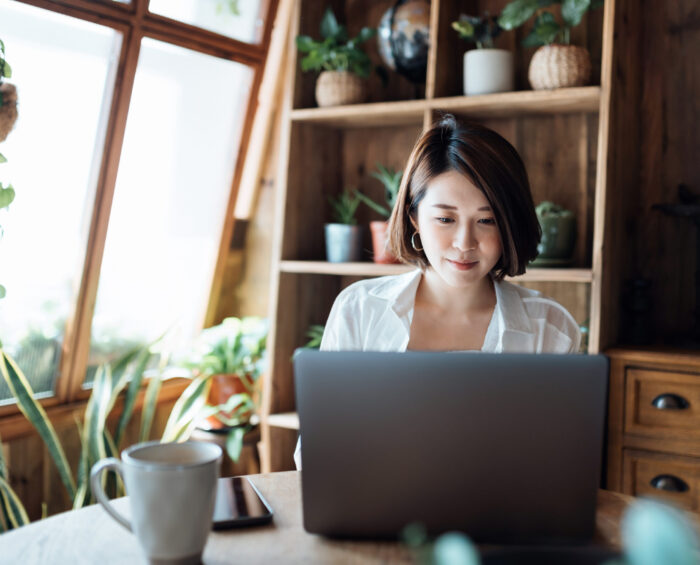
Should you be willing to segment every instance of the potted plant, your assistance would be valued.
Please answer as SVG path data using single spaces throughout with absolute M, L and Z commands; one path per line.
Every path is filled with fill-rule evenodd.
M 356 221 L 355 215 L 360 202 L 357 191 L 345 189 L 338 197 L 329 197 L 333 212 L 334 222 L 325 224 L 325 235 L 327 259 L 330 262 L 341 262 L 360 261 L 362 250 L 362 232 Z
M 461 38 L 476 44 L 477 49 L 465 51 L 464 62 L 463 82 L 465 95 L 474 95 L 508 91 L 513 90 L 514 83 L 513 62 L 513 53 L 507 50 L 494 48 L 494 40 L 502 30 L 497 18 L 485 12 L 484 17 L 461 15 L 459 20 L 452 23 L 452 27 L 458 32 Z
M 11 68 L 5 57 L 5 50 L 4 43 L 0 39 L 0 142 L 5 140 L 15 123 L 18 117 L 17 106 L 17 95 L 15 86 L 3 80 L 5 78 L 11 78 L 12 74 Z
M 542 236 L 538 248 L 538 257 L 530 263 L 534 266 L 547 267 L 556 267 L 567 266 L 571 264 L 576 236 L 576 222 L 573 212 L 566 210 L 560 206 L 549 201 L 545 201 L 536 206 L 536 212 L 542 231 Z
M 319 349 L 322 341 L 323 335 L 325 329 L 325 325 L 321 324 L 312 324 L 308 329 L 306 333 L 306 337 L 310 340 L 302 347 L 310 349 Z
M 570 45 L 570 30 L 581 22 L 583 16 L 589 9 L 598 7 L 603 4 L 602 0 L 539 0 L 534 2 L 530 0 L 514 0 L 505 7 L 499 18 L 499 23 L 505 30 L 516 29 L 535 15 L 535 21 L 531 32 L 522 44 L 529 47 L 540 46 L 531 59 L 528 74 L 530 85 L 537 90 L 587 85 L 591 69 L 590 56 L 586 48 Z M 553 4 L 561 4 L 561 22 L 553 14 L 542 9 Z
M 192 370 L 194 376 L 207 378 L 210 383 L 207 402 L 211 409 L 205 420 L 209 429 L 224 429 L 247 424 L 256 408 L 258 399 L 257 383 L 262 371 L 265 358 L 267 331 L 266 320 L 256 317 L 247 317 L 241 318 L 229 317 L 217 325 L 203 330 L 193 347 L 193 351 L 182 364 Z
M 388 251 L 387 246 L 388 236 L 387 238 L 388 221 L 395 203 L 400 186 L 403 173 L 399 171 L 388 168 L 377 162 L 377 171 L 373 172 L 372 176 L 379 180 L 384 186 L 385 194 L 386 207 L 375 202 L 365 195 L 356 190 L 357 197 L 364 203 L 387 220 L 370 222 L 370 227 L 373 245 L 373 258 L 375 263 L 396 263 L 397 259 Z
M 316 83 L 315 95 L 318 105 L 322 107 L 356 103 L 365 101 L 367 92 L 365 80 L 368 76 L 371 69 L 371 62 L 368 56 L 359 45 L 374 36 L 376 29 L 364 27 L 355 38 L 349 39 L 346 27 L 339 24 L 330 6 L 323 16 L 320 27 L 321 40 L 317 41 L 306 35 L 297 36 L 296 45 L 300 52 L 308 54 L 301 61 L 301 71 L 321 71 Z

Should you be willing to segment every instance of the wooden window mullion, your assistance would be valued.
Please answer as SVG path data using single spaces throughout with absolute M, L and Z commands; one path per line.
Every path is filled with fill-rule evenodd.
M 94 312 L 100 273 L 123 141 L 142 37 L 140 26 L 136 21 L 126 33 L 123 40 L 106 130 L 104 148 L 96 190 L 89 232 L 85 246 L 85 258 L 74 318 L 67 326 L 59 377 L 56 388 L 56 393 L 62 401 L 73 401 L 80 391 L 85 377 L 89 356 L 92 319 Z

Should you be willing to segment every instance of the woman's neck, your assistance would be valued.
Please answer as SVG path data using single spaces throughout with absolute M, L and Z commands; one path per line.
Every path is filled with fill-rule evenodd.
M 494 284 L 489 275 L 465 287 L 454 287 L 447 284 L 442 279 L 431 267 L 425 270 L 417 291 L 416 300 L 421 304 L 452 315 L 459 316 L 494 308 L 496 301 Z

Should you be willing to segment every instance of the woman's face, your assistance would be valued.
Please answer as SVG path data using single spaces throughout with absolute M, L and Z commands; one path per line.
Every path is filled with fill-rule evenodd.
M 486 277 L 497 263 L 502 253 L 502 245 L 499 231 L 494 214 L 485 195 L 467 177 L 453 170 L 439 175 L 429 182 L 424 196 L 418 206 L 416 219 L 411 218 L 427 259 L 434 270 L 449 286 L 465 287 Z

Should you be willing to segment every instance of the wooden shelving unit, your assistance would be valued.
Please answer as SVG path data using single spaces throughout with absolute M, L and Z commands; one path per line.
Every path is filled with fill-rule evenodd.
M 401 265 L 380 265 L 367 261 L 343 264 L 325 262 L 323 224 L 329 216 L 327 197 L 351 185 L 378 199 L 383 187 L 369 175 L 378 162 L 402 170 L 417 136 L 445 110 L 495 129 L 515 145 L 527 166 L 535 202 L 549 199 L 575 211 L 577 218 L 577 243 L 572 268 L 548 269 L 533 268 L 513 282 L 541 290 L 567 307 L 578 321 L 589 326 L 589 352 L 597 352 L 609 344 L 608 321 L 603 306 L 613 299 L 603 284 L 612 263 L 604 245 L 612 220 L 607 193 L 608 147 L 616 0 L 606 0 L 604 9 L 590 13 L 572 33 L 572 43 L 589 47 L 595 72 L 590 86 L 552 91 L 531 91 L 526 80 L 527 66 L 534 50 L 520 46 L 527 29 L 501 35 L 497 46 L 510 49 L 516 53 L 516 91 L 475 97 L 461 96 L 462 55 L 467 48 L 449 26 L 466 8 L 455 0 L 431 0 L 431 44 L 425 86 L 415 86 L 393 74 L 386 89 L 375 79 L 370 79 L 370 101 L 366 104 L 316 109 L 313 95 L 315 75 L 300 72 L 297 60 L 286 89 L 280 167 L 284 180 L 278 188 L 271 300 L 270 372 L 265 379 L 261 451 L 263 472 L 292 469 L 297 425 L 291 359 L 294 349 L 307 342 L 305 334 L 311 324 L 324 324 L 337 293 L 349 284 L 362 278 L 402 273 L 411 268 Z M 351 35 L 365 25 L 375 26 L 392 1 L 337 0 L 330 3 L 341 20 L 347 22 Z M 316 35 L 325 4 L 306 0 L 299 0 L 291 35 L 304 34 Z M 472 13 L 496 12 L 503 7 L 497 0 L 473 1 L 468 8 Z M 361 225 L 377 218 L 367 208 L 362 210 L 358 219 Z M 371 58 L 380 63 L 374 42 L 368 45 Z

